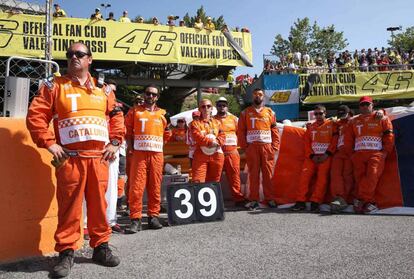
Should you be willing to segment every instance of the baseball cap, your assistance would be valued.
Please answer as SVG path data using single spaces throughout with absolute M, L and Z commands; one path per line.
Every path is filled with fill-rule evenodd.
M 364 96 L 360 98 L 359 102 L 360 104 L 363 103 L 373 103 L 373 99 L 371 97 L 367 96 Z
M 201 115 L 200 111 L 197 110 L 192 113 L 192 117 L 200 117 Z
M 227 103 L 228 102 L 226 98 L 225 97 L 221 97 L 217 99 L 216 104 L 220 102 L 226 102 Z

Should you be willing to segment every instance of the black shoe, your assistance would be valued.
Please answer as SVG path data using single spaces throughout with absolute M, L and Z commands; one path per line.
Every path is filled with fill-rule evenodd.
M 277 208 L 278 207 L 277 203 L 273 200 L 270 200 L 268 203 L 268 207 L 271 208 Z
M 54 266 L 53 270 L 51 273 L 51 277 L 54 278 L 61 278 L 65 277 L 69 275 L 70 271 L 74 264 L 74 250 L 72 249 L 68 249 L 59 253 L 59 257 L 58 264 Z
M 158 217 L 148 217 L 148 228 L 151 229 L 157 230 L 158 229 L 162 229 L 163 227 L 160 222 Z
M 314 213 L 318 213 L 320 211 L 319 207 L 319 203 L 313 202 L 311 202 L 310 211 L 310 212 Z
M 141 219 L 131 219 L 131 223 L 130 227 L 128 231 L 130 233 L 136 233 L 142 230 L 142 223 Z
M 120 264 L 120 260 L 118 256 L 113 255 L 111 250 L 109 247 L 107 242 L 105 242 L 94 248 L 93 253 L 92 260 L 97 263 L 104 266 L 109 267 L 114 267 L 119 265 Z
M 294 206 L 289 209 L 292 211 L 296 211 L 296 212 L 300 211 L 304 211 L 306 208 L 306 203 L 304 202 L 296 202 Z
M 119 224 L 115 224 L 115 225 L 111 227 L 112 231 L 112 233 L 117 234 L 124 234 L 124 230 L 121 228 Z
M 254 211 L 260 208 L 260 206 L 258 202 L 256 201 L 251 201 L 250 203 L 245 206 L 249 209 L 249 210 Z
M 167 213 L 167 208 L 163 205 L 161 205 L 160 208 L 160 213 Z

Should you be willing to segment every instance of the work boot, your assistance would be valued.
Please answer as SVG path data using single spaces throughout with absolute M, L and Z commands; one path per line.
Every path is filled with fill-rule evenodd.
M 362 214 L 363 212 L 363 208 L 364 202 L 360 200 L 356 199 L 354 199 L 354 201 L 353 208 L 355 213 L 358 214 Z
M 278 207 L 277 203 L 273 200 L 270 200 L 268 203 L 268 207 L 271 208 L 277 208 Z
M 92 260 L 97 263 L 104 266 L 109 267 L 114 267 L 120 264 L 120 260 L 118 256 L 113 255 L 111 250 L 109 247 L 107 242 L 105 242 L 94 248 L 93 253 Z
M 111 225 L 112 233 L 117 234 L 124 234 L 124 230 L 121 228 L 119 224 L 114 224 L 116 225 L 112 226 Z
M 373 213 L 379 210 L 377 206 L 376 207 L 375 203 L 365 203 L 362 210 L 364 214 L 368 214 Z
M 65 277 L 69 275 L 70 271 L 74 264 L 74 250 L 72 249 L 68 249 L 59 253 L 59 257 L 58 264 L 54 266 L 53 270 L 51 273 L 51 277 L 54 278 L 61 278 Z
M 310 212 L 314 213 L 318 213 L 320 211 L 319 207 L 319 203 L 315 202 L 311 202 L 310 211 Z
M 160 222 L 158 217 L 148 217 L 148 228 L 151 229 L 155 230 L 160 229 L 164 228 L 163 227 L 161 223 Z
M 348 204 L 347 203 L 343 198 L 338 196 L 330 203 L 331 210 L 332 211 L 330 212 L 334 214 L 339 213 L 347 208 Z
M 294 206 L 289 209 L 292 211 L 298 212 L 300 211 L 304 211 L 306 208 L 306 203 L 304 202 L 296 202 Z
M 131 224 L 129 229 L 129 233 L 136 233 L 142 230 L 142 223 L 141 219 L 137 219 L 139 218 L 135 219 L 131 219 Z

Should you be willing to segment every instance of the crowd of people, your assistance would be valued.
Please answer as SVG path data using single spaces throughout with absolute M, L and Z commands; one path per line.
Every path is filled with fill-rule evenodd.
M 97 7 L 94 12 L 90 17 L 91 20 L 99 20 L 116 21 L 128 23 L 134 22 L 143 24 L 145 23 L 144 18 L 140 16 L 135 20 L 131 20 L 128 15 L 128 10 L 123 11 L 122 16 L 117 20 L 113 12 L 109 12 L 108 18 L 104 19 L 104 17 L 101 12 L 101 9 Z M 193 25 L 194 26 L 190 26 L 183 20 L 179 20 L 178 27 L 192 27 L 198 30 L 203 30 L 213 31 L 217 29 L 211 17 L 207 16 L 204 23 L 201 17 L 197 17 Z M 67 15 L 65 11 L 61 8 L 59 4 L 54 4 L 55 10 L 53 14 L 54 17 L 66 17 Z M 169 15 L 167 18 L 166 26 L 176 26 L 176 21 L 181 17 L 173 15 Z M 157 17 L 151 17 L 151 24 L 156 25 L 162 25 L 162 24 Z M 250 30 L 246 27 L 241 28 L 237 27 L 232 31 L 239 32 L 250 32 Z M 226 25 L 221 29 L 227 29 Z
M 159 218 L 161 207 L 161 186 L 164 164 L 163 145 L 170 140 L 185 141 L 190 145 L 192 183 L 219 182 L 224 169 L 228 180 L 235 206 L 253 211 L 260 207 L 260 202 L 271 208 L 277 208 L 275 188 L 272 182 L 275 154 L 279 151 L 280 141 L 275 112 L 264 105 L 265 93 L 260 87 L 253 91 L 252 105 L 246 108 L 238 118 L 229 112 L 227 98 L 221 97 L 214 104 L 208 99 L 201 100 L 190 124 L 180 120 L 173 131 L 165 116 L 166 111 L 156 106 L 161 90 L 155 85 L 146 86 L 142 97 L 136 99 L 134 105 L 125 116 L 116 102 L 116 83 L 112 81 L 105 83 L 92 77 L 88 71 L 92 61 L 92 53 L 86 45 L 78 42 L 71 45 L 67 51 L 68 73 L 44 83 L 31 104 L 27 116 L 26 122 L 32 138 L 38 147 L 47 149 L 52 155 L 57 181 L 58 224 L 55 235 L 55 249 L 59 254 L 59 259 L 51 274 L 54 278 L 68 276 L 74 263 L 74 250 L 81 235 L 79 226 L 82 214 L 82 206 L 86 203 L 87 227 L 93 252 L 92 261 L 110 268 L 119 265 L 120 259 L 112 253 L 108 243 L 112 232 L 123 232 L 116 224 L 116 200 L 125 193 L 128 201 L 130 224 L 125 232 L 136 233 L 142 230 L 143 204 L 144 189 L 147 191 L 147 204 L 148 228 L 157 230 L 163 227 Z M 359 105 L 361 114 L 354 117 L 348 107 L 340 106 L 338 110 L 338 121 L 326 118 L 326 108 L 319 104 L 314 110 L 316 121 L 308 125 L 305 137 L 305 157 L 293 211 L 305 211 L 305 202 L 311 202 L 311 212 L 318 212 L 328 188 L 334 197 L 330 204 L 332 213 L 341 212 L 352 202 L 355 213 L 369 213 L 377 210 L 374 194 L 388 154 L 392 152 L 394 141 L 392 124 L 382 110 L 373 111 L 373 100 L 369 97 L 361 97 Z M 249 176 L 249 189 L 247 198 L 241 193 L 240 176 L 240 157 L 238 148 L 245 152 Z M 123 161 L 124 171 L 118 177 L 118 161 Z M 259 185 L 263 186 L 264 201 L 260 199 Z M 217 114 L 212 116 L 213 104 L 217 109 Z M 53 121 L 54 133 L 48 127 Z M 311 187 L 311 182 L 315 177 L 315 187 Z
M 267 73 L 320 73 L 325 72 L 329 73 L 342 72 L 352 72 L 385 71 L 411 69 L 414 67 L 414 50 L 410 51 L 403 51 L 392 48 L 388 48 L 382 47 L 381 49 L 377 48 L 356 50 L 352 53 L 347 50 L 339 53 L 331 53 L 325 57 L 320 56 L 312 57 L 306 52 L 291 52 L 284 56 L 280 57 L 279 61 L 268 59 L 264 59 L 264 71 Z

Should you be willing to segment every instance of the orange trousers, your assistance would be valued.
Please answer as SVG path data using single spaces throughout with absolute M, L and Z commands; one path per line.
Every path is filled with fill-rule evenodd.
M 146 214 L 150 217 L 154 217 L 159 216 L 161 199 L 161 187 L 163 167 L 163 162 L 164 160 L 162 152 L 142 151 L 134 151 L 131 160 L 129 190 L 129 199 L 130 217 L 131 219 L 142 218 L 143 197 L 145 188 L 147 189 L 147 203 L 148 209 Z
M 264 197 L 266 201 L 272 201 L 276 200 L 276 196 L 272 181 L 273 171 L 274 166 L 275 152 L 271 146 L 271 144 L 250 144 L 246 150 L 246 160 L 248 168 L 249 176 L 249 201 L 260 201 L 259 187 L 260 189 L 260 171 L 262 174 L 262 181 Z
M 316 173 L 316 179 L 314 187 L 312 192 L 310 195 L 309 201 L 318 203 L 322 203 L 324 200 L 328 184 L 329 174 L 331 163 L 331 156 L 322 163 L 316 164 L 312 159 L 308 158 L 303 163 L 301 176 L 299 181 L 299 185 L 297 195 L 297 202 L 304 202 L 308 201 L 307 197 L 309 192 L 312 180 L 312 179 Z
M 333 156 L 331 165 L 330 178 L 330 192 L 333 197 L 341 197 L 349 203 L 353 201 L 354 195 L 354 183 L 352 162 L 349 156 L 342 149 L 336 152 Z
M 234 152 L 227 153 L 225 154 L 224 163 L 224 167 L 223 167 L 227 177 L 228 183 L 230 187 L 231 192 L 233 201 L 237 202 L 242 201 L 244 200 L 244 196 L 241 192 L 240 169 L 240 156 L 237 150 L 232 151 Z
M 128 203 L 129 197 L 129 191 L 130 187 L 129 187 L 131 179 L 131 172 L 130 174 L 131 167 L 132 155 L 131 153 L 127 153 L 126 158 L 126 172 L 127 178 L 126 182 L 124 186 L 124 190 L 126 198 L 127 203 Z
M 101 162 L 101 158 L 92 158 L 70 157 L 62 166 L 56 169 L 57 187 L 58 219 L 58 225 L 55 234 L 55 250 L 58 252 L 68 249 L 78 249 L 76 242 L 80 239 L 80 235 L 83 197 L 85 197 L 87 205 L 87 223 L 90 239 L 89 245 L 93 248 L 99 246 L 101 243 L 108 242 L 110 237 L 111 231 L 106 219 L 106 208 L 107 206 L 105 197 L 108 181 L 109 170 L 108 169 L 109 164 L 105 161 Z
M 352 156 L 352 160 L 354 172 L 354 176 L 357 187 L 356 188 L 356 198 L 364 202 L 375 203 L 375 193 L 378 182 L 383 172 L 385 163 L 385 157 L 383 151 L 357 151 Z
M 196 183 L 213 182 L 220 182 L 223 167 L 224 163 L 224 154 L 216 152 L 212 155 L 207 155 L 203 153 L 199 148 L 194 153 L 193 157 L 192 166 L 192 181 Z

